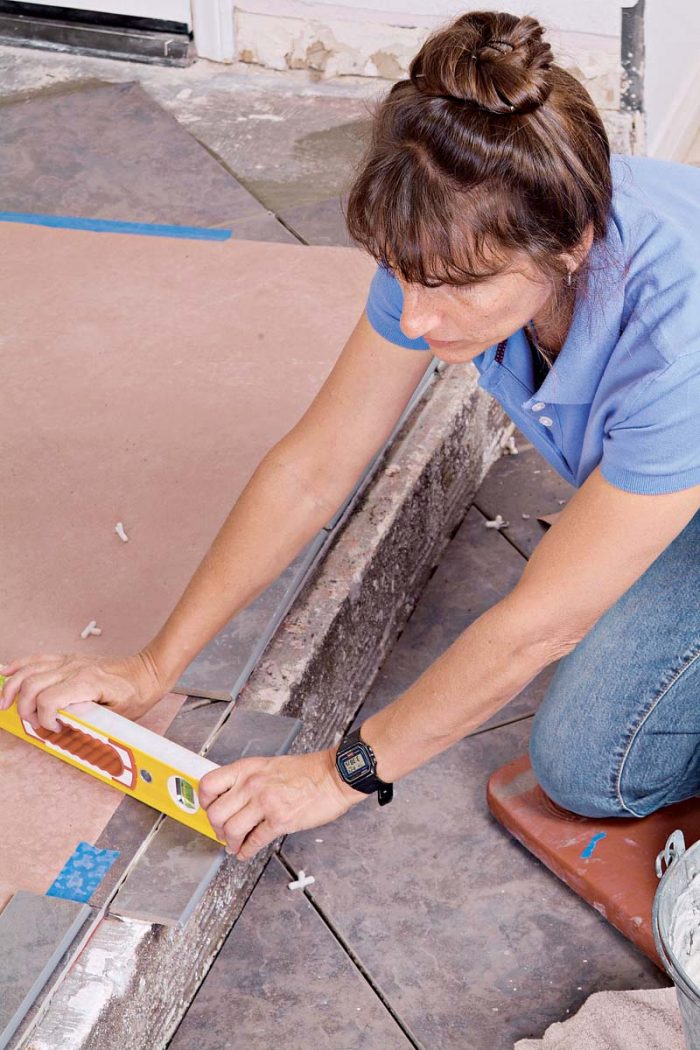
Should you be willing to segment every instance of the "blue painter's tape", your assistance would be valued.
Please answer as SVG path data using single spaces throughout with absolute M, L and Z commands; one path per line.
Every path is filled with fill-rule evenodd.
M 98 848 L 81 841 L 47 892 L 47 896 L 62 898 L 78 902 L 87 903 L 120 854 L 116 851 Z
M 0 212 L 0 221 L 31 224 L 57 228 L 75 229 L 96 232 L 122 233 L 175 238 L 195 239 L 221 242 L 231 238 L 233 232 L 228 229 L 128 222 L 112 220 L 13 212 Z
M 592 837 L 589 843 L 581 854 L 581 857 L 585 858 L 589 858 L 592 854 L 598 841 L 607 836 L 605 832 L 601 832 Z

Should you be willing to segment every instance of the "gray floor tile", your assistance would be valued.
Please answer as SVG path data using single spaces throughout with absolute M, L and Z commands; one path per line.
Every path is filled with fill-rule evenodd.
M 0 208 L 4 210 L 183 225 L 220 225 L 253 218 L 266 219 L 268 211 L 194 138 L 136 83 L 92 85 L 58 93 L 52 90 L 18 102 L 5 102 L 0 112 Z
M 71 901 L 19 891 L 0 913 L 0 1011 L 0 1050 L 5 1048 L 58 963 L 92 912 L 89 906 Z
M 194 696 L 188 696 L 165 733 L 168 739 L 192 751 L 199 753 L 208 740 L 211 733 L 217 726 L 227 707 L 227 702 L 202 698 Z
M 423 1046 L 432 1050 L 511 1050 L 515 1039 L 541 1034 L 550 1023 L 576 1010 L 593 990 L 666 986 L 664 976 L 612 927 L 547 870 L 490 817 L 484 796 L 489 773 L 525 752 L 531 719 L 467 738 L 399 782 L 394 802 L 382 809 L 369 799 L 331 825 L 287 837 L 282 853 L 293 868 L 316 876 L 309 892 L 330 925 L 348 945 L 392 1009 Z
M 287 226 L 295 232 L 300 239 L 311 245 L 330 245 L 351 246 L 352 242 L 348 234 L 339 196 L 335 196 L 329 199 L 299 204 L 285 208 L 280 214 Z
M 361 98 L 300 95 L 285 98 L 278 93 L 251 91 L 233 98 L 230 93 L 210 91 L 177 104 L 178 117 L 185 127 L 231 170 L 245 187 L 269 209 L 282 216 L 295 207 L 327 200 L 343 193 L 349 188 L 369 135 L 367 100 Z
M 214 963 L 170 1045 L 171 1050 L 267 1050 L 278 1045 L 287 1050 L 402 1050 L 412 1045 L 312 907 L 303 892 L 286 888 L 291 878 L 276 858 L 272 858 L 253 894 Z
M 185 925 L 213 880 L 226 856 L 222 846 L 174 820 L 166 818 L 161 825 L 121 887 L 110 907 L 110 914 L 147 923 L 181 927 Z
M 318 551 L 327 538 L 323 530 L 311 540 L 290 564 L 257 598 L 230 620 L 208 644 L 201 650 L 181 676 L 174 689 L 177 693 L 227 700 L 236 696 L 278 625 L 283 611 L 289 607 Z
M 220 765 L 229 764 L 244 757 L 257 756 L 272 756 L 286 754 L 290 749 L 294 740 L 302 728 L 302 723 L 298 718 L 242 709 L 234 709 L 207 753 L 207 758 Z
M 140 921 L 181 927 L 186 924 L 227 856 L 222 846 L 174 820 L 167 818 L 162 823 L 129 874 L 110 907 L 111 914 Z M 209 751 L 207 757 L 218 764 L 230 763 L 250 755 L 270 756 L 287 753 L 302 725 L 298 719 L 252 711 L 234 710 Z
M 108 903 L 132 862 L 160 819 L 160 813 L 136 799 L 127 796 L 121 800 L 115 811 L 95 843 L 96 847 L 118 851 L 120 854 L 91 898 L 90 903 L 94 908 L 102 908 Z
M 510 523 L 504 534 L 524 556 L 529 557 L 546 532 L 546 528 L 536 520 L 538 515 L 561 511 L 563 507 L 558 500 L 568 501 L 576 490 L 558 474 L 552 468 L 536 449 L 526 447 L 516 455 L 505 455 L 490 469 L 475 498 L 474 503 L 491 521 L 499 514 Z M 519 448 L 526 443 L 516 434 L 516 444 Z M 530 514 L 528 519 L 521 518 L 523 513 Z
M 119 851 L 119 856 L 89 901 L 93 907 L 100 908 L 108 903 L 135 857 L 161 817 L 154 809 L 128 796 L 123 798 L 96 842 L 97 847 Z M 165 734 L 167 738 L 198 753 L 218 723 L 227 705 L 216 701 L 205 701 L 199 698 L 187 698 Z
M 409 687 L 423 672 L 480 615 L 507 595 L 516 584 L 526 564 L 525 558 L 496 530 L 486 528 L 484 516 L 472 506 L 446 549 L 440 563 L 425 589 L 399 640 L 385 661 L 358 716 L 358 723 L 385 706 Z M 540 673 L 520 694 L 483 724 L 479 731 L 534 713 L 556 668 L 553 664 Z
M 233 235 L 237 239 L 299 244 L 299 239 L 271 212 L 265 212 L 261 214 L 223 224 L 231 227 Z

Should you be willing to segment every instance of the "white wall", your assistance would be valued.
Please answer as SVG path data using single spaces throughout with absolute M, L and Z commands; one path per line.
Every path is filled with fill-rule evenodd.
M 682 159 L 700 124 L 700 3 L 696 0 L 646 0 L 645 15 L 645 53 L 644 106 L 647 124 L 647 146 L 649 154 L 670 159 Z
M 503 0 L 498 3 L 470 3 L 466 0 L 377 0 L 376 5 L 369 0 L 236 0 L 235 6 L 241 10 L 282 17 L 303 17 L 310 19 L 334 17 L 358 20 L 389 22 L 401 26 L 431 25 L 457 16 L 470 9 L 496 9 L 500 7 L 515 15 L 532 14 L 549 27 L 566 32 L 581 32 L 606 36 L 620 37 L 620 8 L 634 6 L 635 0 L 528 0 Z
M 121 15 L 150 18 L 180 22 L 190 25 L 190 7 L 189 0 L 38 0 L 43 6 L 62 7 L 75 10 L 84 10 Z

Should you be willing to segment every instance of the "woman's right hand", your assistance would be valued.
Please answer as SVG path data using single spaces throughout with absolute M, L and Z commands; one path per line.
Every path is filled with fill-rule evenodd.
M 137 719 L 148 711 L 169 689 L 172 683 L 163 683 L 153 659 L 146 649 L 130 656 L 88 658 L 80 654 L 36 654 L 15 660 L 0 667 L 0 674 L 7 678 L 0 693 L 0 709 L 8 709 L 15 700 L 20 717 L 29 721 L 35 729 L 39 727 L 55 731 L 61 728 L 56 717 L 58 711 L 86 701 L 102 704 L 119 714 L 131 719 Z

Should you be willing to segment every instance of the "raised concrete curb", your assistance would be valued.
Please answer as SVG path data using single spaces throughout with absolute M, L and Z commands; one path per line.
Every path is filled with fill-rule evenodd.
M 379 470 L 358 501 L 314 577 L 308 582 L 237 700 L 236 707 L 298 716 L 305 723 L 293 750 L 306 751 L 325 747 L 350 724 L 384 659 L 411 612 L 446 543 L 465 514 L 487 470 L 499 455 L 502 442 L 513 430 L 499 405 L 479 388 L 473 365 L 458 365 L 441 370 L 402 427 Z M 221 945 L 245 903 L 275 845 L 245 865 L 232 859 L 225 863 L 184 929 L 154 926 L 108 916 L 101 919 L 87 944 L 66 966 L 14 1050 L 158 1050 L 166 1046 Z

